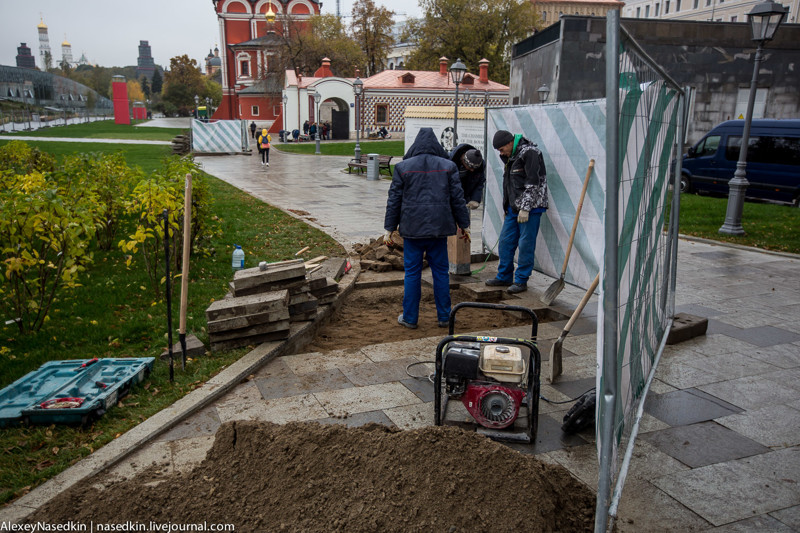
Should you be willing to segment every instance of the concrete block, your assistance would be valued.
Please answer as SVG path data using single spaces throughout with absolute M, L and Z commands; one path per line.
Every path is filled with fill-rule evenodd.
M 279 263 L 268 264 L 266 269 L 262 271 L 259 267 L 240 270 L 235 272 L 233 281 L 236 291 L 270 284 L 276 282 L 299 278 L 305 278 L 305 266 L 303 260 L 300 259 Z
M 208 321 L 207 325 L 209 333 L 219 333 L 231 330 L 237 330 L 261 324 L 276 322 L 289 319 L 291 309 L 287 308 L 281 310 L 242 316 L 213 321 Z
M 275 291 L 262 294 L 240 297 L 228 298 L 214 302 L 206 309 L 206 316 L 209 321 L 250 315 L 267 312 L 279 311 L 288 307 L 288 300 L 289 296 L 287 291 L 284 290 L 280 291 Z
M 708 325 L 708 319 L 703 317 L 692 315 L 685 313 L 679 313 L 675 315 L 673 324 L 667 339 L 667 345 L 677 344 L 699 336 L 705 335 Z
M 206 352 L 206 347 L 194 334 L 186 335 L 186 353 L 187 357 L 194 358 L 204 355 Z M 172 346 L 173 355 L 182 356 L 182 350 L 181 343 L 177 342 Z M 169 352 L 166 348 L 160 355 L 161 360 L 169 358 Z

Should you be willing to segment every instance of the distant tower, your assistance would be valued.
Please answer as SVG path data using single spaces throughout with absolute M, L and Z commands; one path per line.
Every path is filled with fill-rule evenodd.
M 39 38 L 39 50 L 42 68 L 45 71 L 47 67 L 46 55 L 50 57 L 51 65 L 52 66 L 53 59 L 49 43 L 48 28 L 40 17 L 40 22 L 37 26 Z
M 149 81 L 152 81 L 155 70 L 154 61 L 151 54 L 151 48 L 148 40 L 140 40 L 139 47 L 139 55 L 137 65 L 136 76 L 137 80 L 144 76 L 146 76 Z
M 36 69 L 34 56 L 32 56 L 30 47 L 28 47 L 24 42 L 17 48 L 18 54 L 16 57 L 16 66 L 21 68 Z
M 71 45 L 66 39 L 66 34 L 65 39 L 62 43 L 62 64 L 65 63 L 69 65 L 73 65 L 73 59 L 72 54 Z

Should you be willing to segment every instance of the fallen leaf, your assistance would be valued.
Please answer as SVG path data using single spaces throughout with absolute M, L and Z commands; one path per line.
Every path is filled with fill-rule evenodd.
M 53 454 L 54 455 L 58 455 L 60 448 L 58 447 L 53 447 L 51 451 Z

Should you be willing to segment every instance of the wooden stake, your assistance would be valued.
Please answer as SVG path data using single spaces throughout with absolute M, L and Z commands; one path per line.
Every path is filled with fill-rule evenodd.
M 192 179 L 191 174 L 187 172 L 185 180 L 185 191 L 183 239 L 182 273 L 181 286 L 180 316 L 179 327 L 179 338 L 181 343 L 182 353 L 182 369 L 185 369 L 186 359 L 186 322 L 188 291 L 189 262 L 190 258 L 191 238 L 191 211 Z
M 295 253 L 295 256 L 298 256 L 307 251 L 310 249 L 310 246 L 307 246 Z

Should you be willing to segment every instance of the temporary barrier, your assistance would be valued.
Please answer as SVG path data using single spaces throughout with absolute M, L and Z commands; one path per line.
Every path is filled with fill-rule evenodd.
M 249 151 L 249 141 L 246 120 L 222 120 L 211 122 L 203 122 L 199 120 L 192 120 L 192 150 L 197 153 L 240 153 Z

